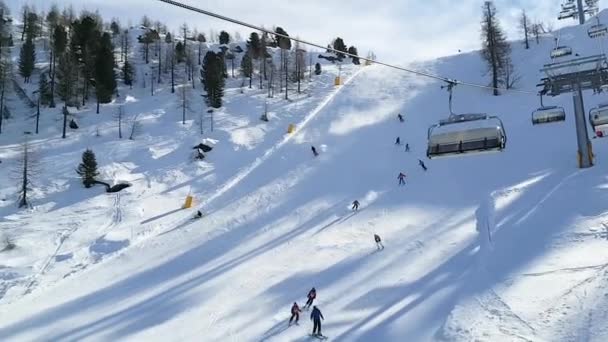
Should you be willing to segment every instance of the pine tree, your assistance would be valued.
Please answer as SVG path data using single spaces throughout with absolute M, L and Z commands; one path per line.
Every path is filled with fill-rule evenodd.
M 316 75 L 320 75 L 322 73 L 321 64 L 317 62 L 315 65 L 315 73 Z
M 229 44 L 230 42 L 230 34 L 225 31 L 221 31 L 219 37 L 219 43 L 223 45 L 224 44 Z
M 253 87 L 252 86 L 253 67 L 252 58 L 252 53 L 250 49 L 248 49 L 244 55 L 241 61 L 241 71 L 244 77 L 250 78 L 249 79 L 249 88 Z
M 55 107 L 55 102 L 54 95 L 55 97 L 56 71 L 57 59 L 64 53 L 67 45 L 67 33 L 64 26 L 59 23 L 56 23 L 52 30 L 51 49 L 51 53 L 50 74 L 51 82 L 50 97 L 51 95 L 49 107 L 53 108 Z
M 59 97 L 65 104 L 65 106 L 70 106 L 75 104 L 76 100 L 75 101 L 76 90 L 77 74 L 76 63 L 73 59 L 72 54 L 68 51 L 66 51 L 58 57 L 57 76 L 58 80 L 57 87 L 57 93 Z
M 185 48 L 182 42 L 177 42 L 175 45 L 175 53 L 176 63 L 178 63 L 178 64 L 184 61 L 185 57 Z
M 347 52 L 347 47 L 342 38 L 338 37 L 334 40 L 333 45 L 333 49 L 343 52 Z M 346 56 L 342 53 L 339 52 L 335 55 L 337 55 L 337 57 L 341 59 L 345 57 Z
M 198 53 L 198 65 L 202 65 L 201 64 L 202 44 L 206 42 L 206 39 L 204 34 L 200 33 L 197 37 L 197 41 L 199 42 Z
M 43 73 L 40 75 L 39 82 L 39 88 L 38 90 L 40 98 L 40 103 L 43 105 L 48 105 L 50 104 L 52 95 L 51 92 L 47 76 L 47 73 Z
M 74 55 L 74 60 L 79 63 L 82 88 L 82 105 L 84 106 L 89 95 L 89 87 L 91 78 L 93 78 L 95 59 L 95 55 L 101 35 L 99 28 L 99 24 L 92 15 L 84 15 L 80 20 L 76 20 L 72 24 L 70 44 L 71 44 L 71 51 Z
M 126 60 L 123 65 L 122 72 L 123 76 L 123 80 L 125 84 L 130 86 L 131 89 L 132 87 L 134 75 L 134 70 L 131 64 L 128 60 Z
M 76 170 L 77 174 L 81 176 L 83 183 L 86 188 L 90 188 L 96 182 L 96 178 L 99 174 L 97 170 L 97 164 L 95 155 L 93 151 L 88 148 L 82 155 L 82 161 L 79 165 Z
M 524 41 L 525 49 L 529 49 L 529 40 L 530 26 L 530 22 L 525 10 L 522 10 L 520 20 L 520 29 L 521 31 L 524 35 Z
M 222 100 L 225 81 L 223 74 L 224 62 L 222 56 L 212 51 L 208 51 L 203 61 L 203 66 L 201 70 L 201 77 L 206 93 L 206 101 L 210 107 L 219 108 L 222 106 Z
M 99 113 L 99 103 L 108 103 L 112 101 L 112 96 L 116 90 L 116 79 L 114 71 L 114 67 L 115 63 L 113 49 L 110 34 L 106 32 L 102 35 L 99 47 L 96 54 L 95 69 L 95 87 L 97 99 L 97 113 Z
M 482 57 L 487 63 L 492 78 L 491 85 L 494 88 L 493 93 L 495 96 L 499 95 L 498 89 L 499 85 L 506 83 L 505 78 L 505 71 L 512 72 L 509 68 L 511 64 L 510 55 L 510 46 L 506 39 L 500 26 L 498 20 L 496 13 L 496 9 L 491 1 L 485 1 L 483 8 L 482 33 Z
M 35 46 L 33 42 L 31 37 L 28 36 L 25 42 L 22 46 L 20 51 L 19 66 L 19 72 L 22 77 L 24 77 L 24 82 L 29 83 L 32 74 L 34 69 L 35 63 Z
M 358 52 L 356 47 L 352 46 L 348 48 L 348 53 L 352 55 L 358 56 Z M 353 64 L 358 65 L 360 64 L 360 61 L 358 57 L 352 57 L 352 60 Z

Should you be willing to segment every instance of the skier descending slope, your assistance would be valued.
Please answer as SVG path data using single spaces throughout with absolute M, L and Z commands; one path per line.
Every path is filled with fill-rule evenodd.
M 313 146 L 311 146 L 311 148 L 312 152 L 315 157 L 318 156 L 318 153 L 315 147 Z
M 378 251 L 379 250 L 383 250 L 384 248 L 383 244 L 382 244 L 380 236 L 378 234 L 374 234 L 374 239 L 376 243 Z
M 405 152 L 409 152 L 410 150 L 409 143 L 406 143 L 405 148 Z
M 358 200 L 355 200 L 352 204 L 352 210 L 354 211 L 358 211 L 358 209 L 360 205 L 360 204 Z
M 403 117 L 399 112 L 398 117 L 398 118 L 400 122 L 404 122 L 404 118 Z
M 397 137 L 395 141 L 395 145 L 401 145 L 400 137 Z
M 301 311 L 301 310 L 297 304 L 295 301 L 291 309 L 291 317 L 289 321 L 289 325 L 291 325 L 295 317 L 295 324 L 298 325 L 299 318 L 299 314 Z
M 400 172 L 398 176 L 399 184 L 400 185 L 405 185 L 405 179 L 406 175 L 404 173 Z
M 321 319 L 325 320 L 321 312 L 317 307 L 318 306 L 314 306 L 312 311 L 310 317 L 313 322 L 313 331 L 312 335 L 315 336 L 319 337 L 323 336 L 321 332 Z
M 424 171 L 427 171 L 427 168 L 425 164 L 422 160 L 419 159 L 418 162 L 419 160 L 419 164 Z
M 308 299 L 304 307 L 304 309 L 310 308 L 313 302 L 316 297 L 316 289 L 313 287 L 309 292 L 307 296 Z

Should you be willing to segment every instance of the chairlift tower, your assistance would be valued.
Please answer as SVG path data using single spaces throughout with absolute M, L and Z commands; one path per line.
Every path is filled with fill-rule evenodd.
M 608 84 L 608 66 L 606 62 L 606 56 L 603 54 L 598 55 L 578 58 L 556 63 L 547 64 L 540 70 L 548 76 L 542 79 L 539 85 L 543 87 L 540 93 L 555 96 L 565 93 L 572 93 L 574 109 L 578 148 L 578 160 L 580 168 L 587 168 L 593 166 L 593 157 L 592 146 L 588 136 L 583 97 L 583 90 L 591 89 L 600 93 L 602 85 Z
M 583 5 L 583 0 L 577 0 L 577 7 L 579 20 L 579 24 L 582 25 L 585 23 L 585 17 Z

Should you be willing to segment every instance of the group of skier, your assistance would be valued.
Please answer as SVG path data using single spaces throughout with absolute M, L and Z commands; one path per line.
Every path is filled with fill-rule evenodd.
M 318 307 L 313 305 L 313 303 L 316 297 L 316 290 L 314 287 L 307 293 L 307 301 L 303 308 L 305 310 L 309 309 L 312 305 L 312 310 L 309 318 L 313 321 L 313 329 L 312 336 L 323 338 L 324 337 L 321 332 L 321 320 L 324 320 L 323 315 Z M 289 327 L 292 323 L 298 325 L 299 317 L 303 310 L 298 306 L 297 302 L 294 302 L 291 308 L 291 316 L 289 320 Z M 378 234 L 374 233 L 374 240 L 376 244 L 377 250 L 383 250 L 384 248 L 381 238 Z M 406 175 L 401 171 L 398 176 L 399 185 L 405 185 L 405 181 Z M 351 209 L 356 212 L 359 210 L 360 204 L 359 200 L 353 200 Z M 418 159 L 419 166 L 426 172 L 427 168 L 425 164 L 422 160 Z M 316 158 L 319 154 L 314 146 L 311 146 L 311 151 Z M 401 141 L 400 137 L 396 137 L 395 145 L 401 145 Z M 400 122 L 405 122 L 403 117 L 399 112 L 398 118 Z M 405 151 L 409 153 L 410 149 L 408 142 L 405 145 Z
M 401 185 L 405 185 L 405 179 L 406 175 L 402 172 L 400 172 L 398 176 L 398 184 Z M 418 163 L 421 168 L 425 171 L 429 170 L 428 169 L 424 162 L 420 159 L 418 159 Z M 401 145 L 401 140 L 399 136 L 398 136 L 395 141 L 395 145 Z M 398 115 L 398 119 L 400 122 L 404 122 L 404 120 L 403 116 L 399 113 Z M 406 143 L 405 146 L 405 151 L 407 152 L 411 151 L 408 143 Z
M 318 307 L 312 305 L 316 297 L 316 290 L 314 287 L 307 293 L 307 301 L 303 308 L 305 310 L 309 309 L 312 306 L 313 308 L 311 312 L 310 318 L 313 322 L 313 330 L 312 335 L 318 337 L 323 337 L 321 330 L 321 320 L 325 320 L 324 319 L 323 315 Z M 302 311 L 298 306 L 297 302 L 294 302 L 291 308 L 291 316 L 289 322 L 290 327 L 293 321 L 298 326 L 299 316 Z

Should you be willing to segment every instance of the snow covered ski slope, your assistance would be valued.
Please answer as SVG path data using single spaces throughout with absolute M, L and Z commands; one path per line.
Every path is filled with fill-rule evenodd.
M 0 340 L 267 341 L 310 341 L 310 311 L 301 313 L 300 325 L 287 326 L 293 301 L 303 305 L 309 288 L 317 287 L 316 305 L 324 313 L 323 332 L 332 341 L 604 341 L 608 338 L 606 284 L 608 261 L 606 228 L 608 199 L 606 169 L 607 139 L 593 139 L 596 165 L 591 169 L 578 170 L 571 100 L 567 95 L 544 101 L 566 107 L 566 122 L 532 126 L 530 114 L 539 104 L 535 96 L 512 93 L 493 98 L 486 90 L 456 86 L 454 101 L 455 112 L 492 112 L 503 119 L 509 140 L 503 152 L 456 158 L 425 160 L 427 127 L 447 116 L 447 96 L 440 83 L 373 66 L 352 70 L 358 74 L 335 95 L 327 91 L 298 118 L 307 122 L 288 140 L 279 133 L 264 137 L 263 148 L 253 149 L 257 155 L 231 169 L 233 178 L 211 183 L 213 190 L 201 191 L 206 217 L 185 223 L 186 215 L 164 219 L 158 226 L 125 226 L 116 232 L 129 246 L 71 276 L 0 306 Z M 547 37 L 527 51 L 514 42 L 513 61 L 520 76 L 519 88 L 532 90 L 542 75 L 537 70 L 549 61 L 553 38 Z M 444 58 L 418 67 L 430 72 L 477 83 L 486 83 L 483 64 L 477 52 Z M 586 37 L 586 26 L 563 29 L 560 40 L 582 55 L 597 52 L 597 44 Z M 146 220 L 171 211 L 157 194 L 158 201 L 146 208 Z M 584 94 L 587 109 L 604 100 L 605 95 Z M 386 248 L 378 253 L 372 234 L 379 233 Z M 411 152 L 393 144 L 397 136 L 410 145 Z M 130 240 L 129 229 L 145 229 L 147 233 Z M 398 186 L 398 172 L 407 174 L 405 186 Z M 356 213 L 349 208 L 355 198 L 362 204 Z M 311 155 L 311 144 L 320 152 L 318 158 Z M 426 161 L 427 172 L 418 165 L 418 159 Z M 495 223 L 490 231 L 482 229 L 490 221 Z M 398 112 L 404 115 L 405 123 L 397 120 Z M 170 194 L 175 200 L 185 194 Z

